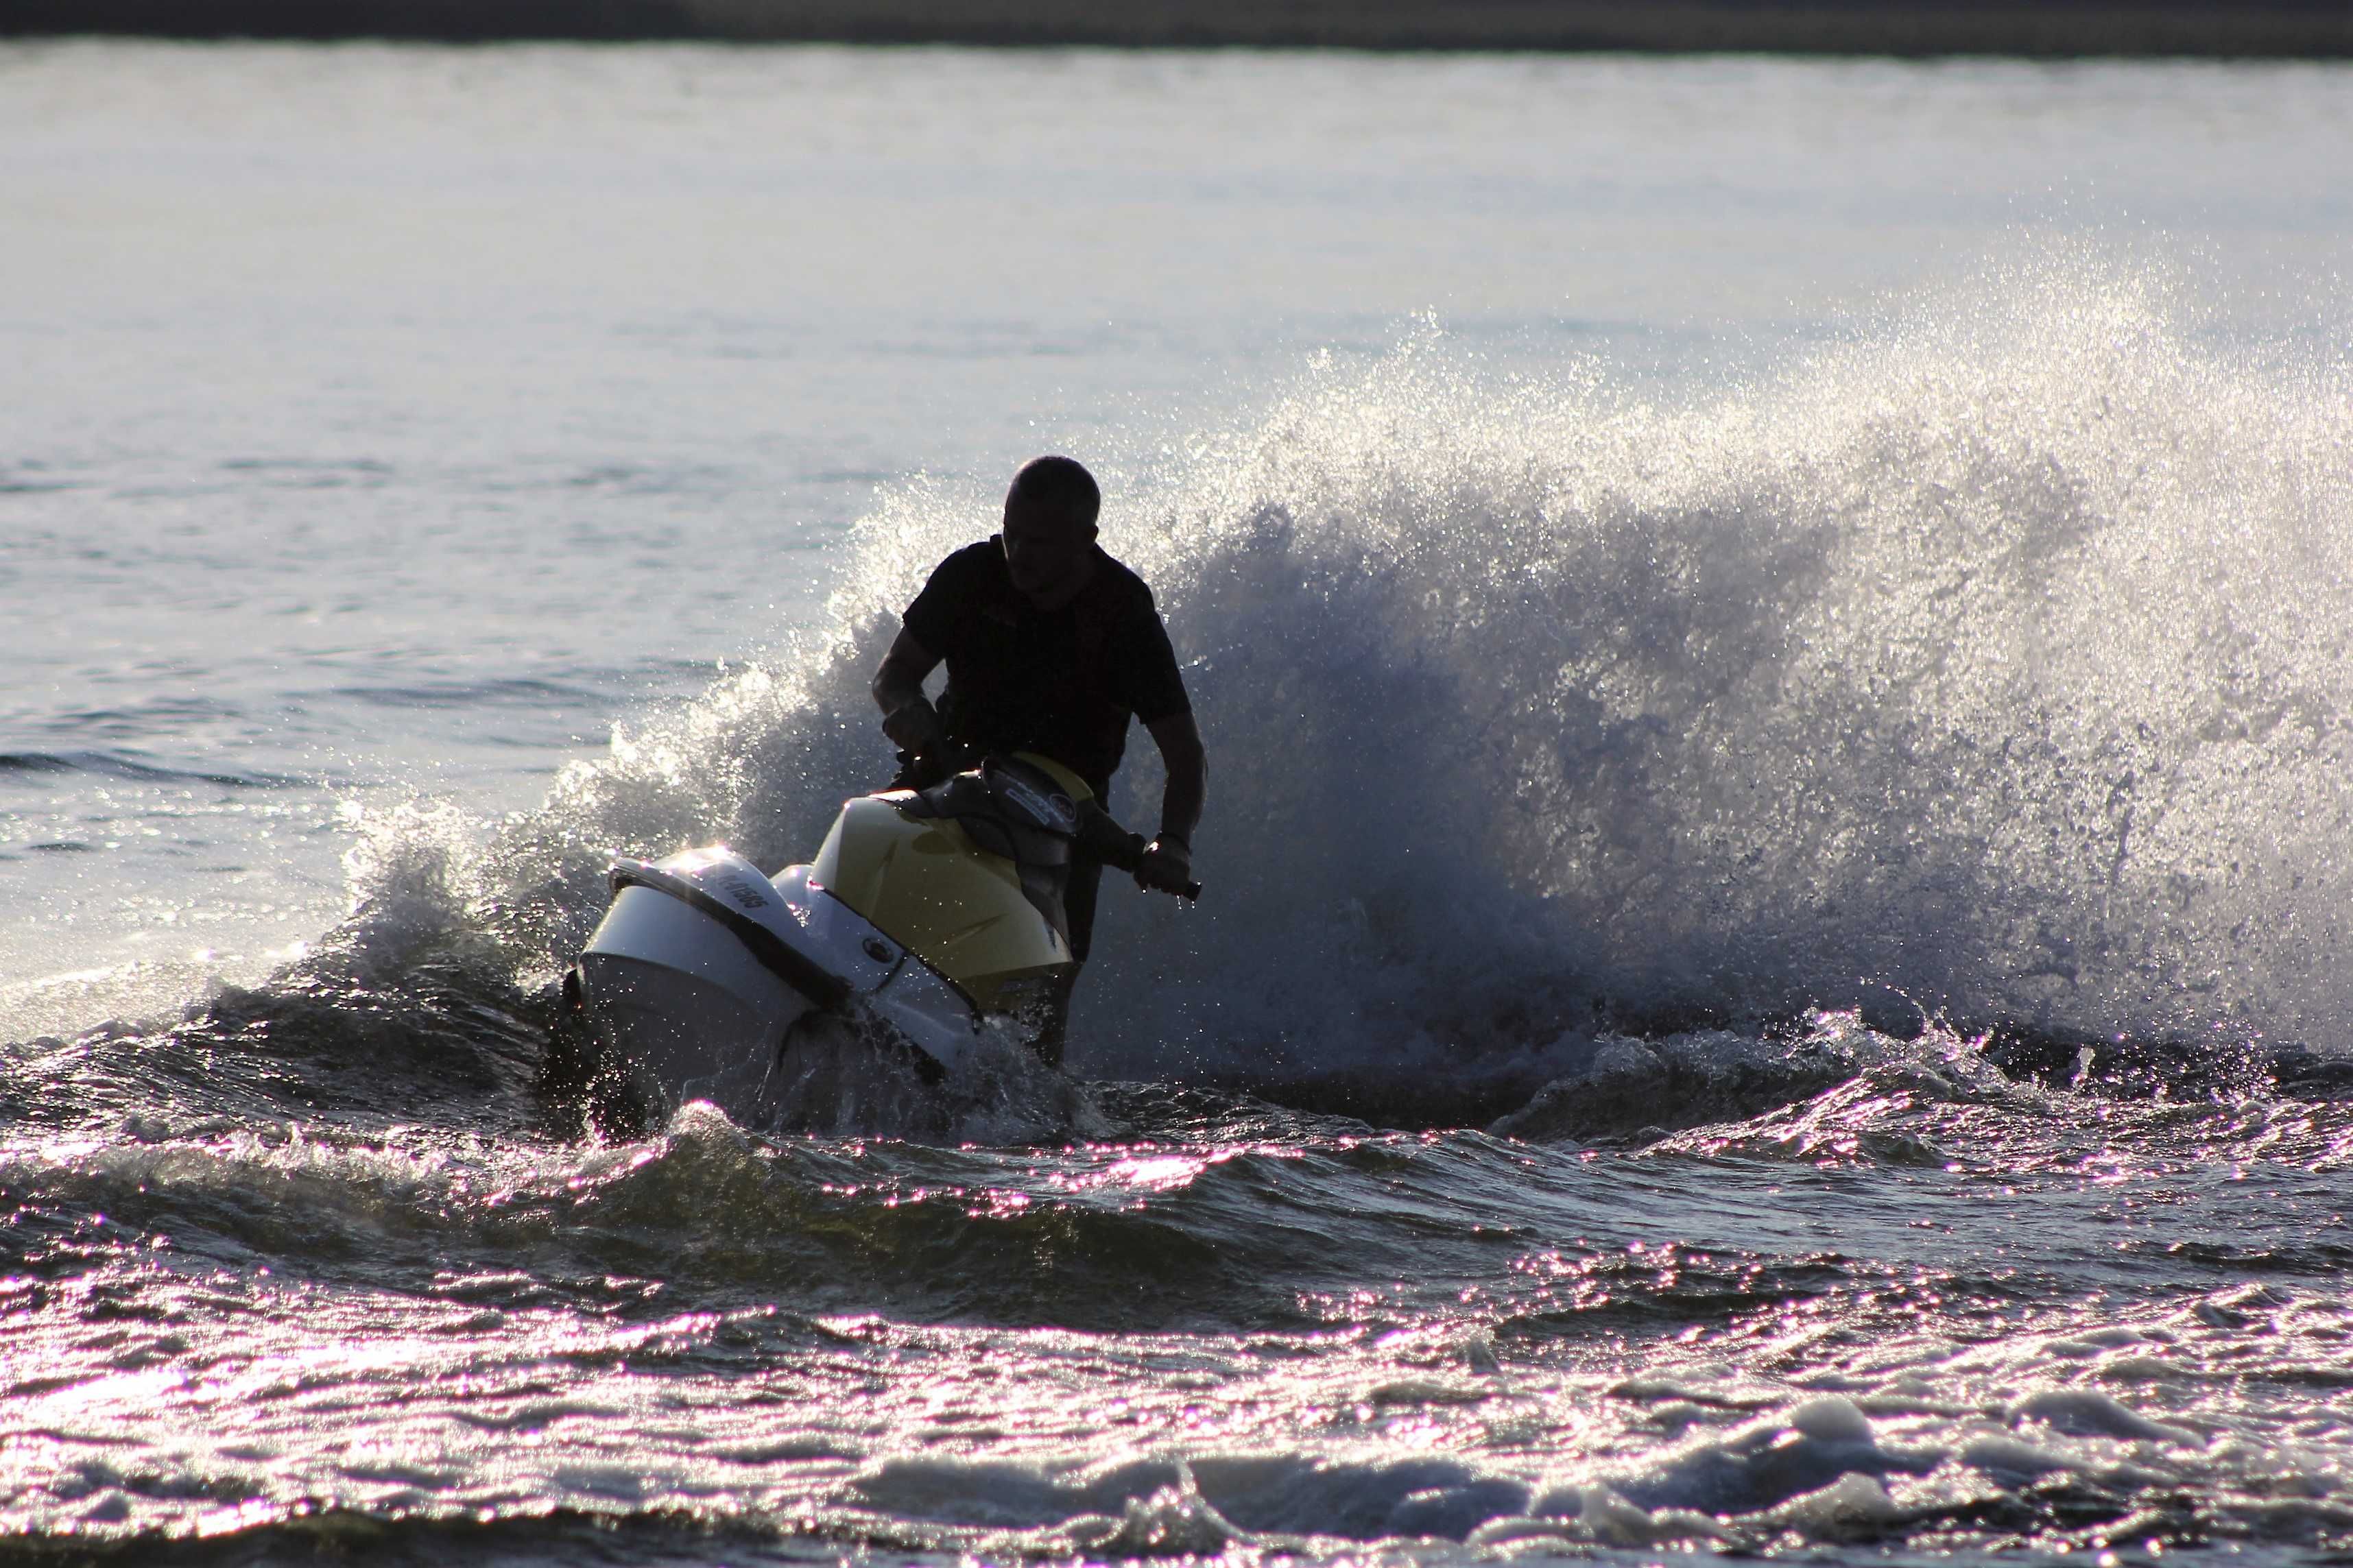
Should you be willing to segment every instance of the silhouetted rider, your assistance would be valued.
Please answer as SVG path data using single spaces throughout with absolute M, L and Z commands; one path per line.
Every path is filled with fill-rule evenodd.
M 902 627 L 871 683 L 886 734 L 914 760 L 913 782 L 926 782 L 959 747 L 985 752 L 1029 750 L 1050 756 L 1082 777 L 1108 808 L 1110 781 L 1123 756 L 1130 715 L 1142 720 L 1163 756 L 1167 776 L 1159 826 L 1136 873 L 1139 885 L 1180 892 L 1190 880 L 1190 837 L 1198 823 L 1206 790 L 1206 756 L 1164 624 L 1144 581 L 1095 544 L 1101 490 L 1086 469 L 1070 458 L 1034 458 L 1017 474 L 1006 497 L 1001 534 L 955 552 L 939 565 L 902 617 Z M 1089 954 L 1102 864 L 1083 858 L 1072 864 L 1065 905 L 1072 955 L 1082 963 Z M 1065 984 L 1039 1043 L 1041 1053 L 1058 1062 L 1069 988 Z M 937 711 L 923 693 L 923 679 L 944 659 L 948 679 Z

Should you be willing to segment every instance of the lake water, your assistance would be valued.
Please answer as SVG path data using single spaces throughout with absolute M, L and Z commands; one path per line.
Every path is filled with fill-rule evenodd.
M 596 47 L 442 49 L 64 43 L 0 47 L 0 1531 L 106 1561 L 878 1561 L 1202 1555 L 1247 1561 L 2210 1553 L 2320 1563 L 2353 1548 L 2351 1113 L 2353 824 L 2353 69 Z M 580 1134 L 537 1088 L 554 980 L 601 911 L 604 859 L 724 838 L 767 863 L 806 857 L 838 802 L 886 772 L 864 682 L 929 565 L 987 531 L 1011 469 L 1048 448 L 1083 458 L 1106 482 L 1105 543 L 1156 587 L 1213 765 L 1197 909 L 1111 889 L 1071 1033 L 1071 1086 L 1016 1079 L 951 1110 L 951 1137 L 758 1138 L 701 1107 L 638 1140 Z M 1144 755 L 1119 804 L 1147 820 L 1158 783 Z

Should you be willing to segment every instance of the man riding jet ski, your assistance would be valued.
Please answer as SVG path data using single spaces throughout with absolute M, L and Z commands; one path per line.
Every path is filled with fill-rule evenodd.
M 686 851 L 655 863 L 618 859 L 609 874 L 615 898 L 566 982 L 608 1084 L 642 1108 L 668 1111 L 691 1100 L 710 1100 L 745 1127 L 774 1126 L 801 1065 L 796 1052 L 846 1028 L 870 1048 L 900 1058 L 926 1082 L 938 1082 L 963 1065 L 997 1017 L 1032 1026 L 1074 968 L 1064 898 L 1071 866 L 1082 856 L 1140 873 L 1146 846 L 1096 806 L 1082 780 L 1048 757 L 1019 753 L 988 759 L 923 791 L 892 790 L 848 801 L 813 861 L 768 877 L 723 846 Z
M 1051 756 L 1074 772 L 1106 810 L 1132 715 L 1141 720 L 1162 754 L 1167 773 L 1159 828 L 1136 875 L 1143 885 L 1174 891 L 1190 880 L 1190 838 L 1199 820 L 1206 793 L 1206 757 L 1169 640 L 1148 586 L 1096 544 L 1101 493 L 1088 470 L 1068 457 L 1040 457 L 1017 473 L 1005 500 L 1001 534 L 954 552 L 938 566 L 902 617 L 902 627 L 872 681 L 886 734 L 902 749 L 902 784 L 932 783 L 934 756 L 962 746 L 990 754 L 1026 751 Z M 1071 988 L 1089 952 L 1102 860 L 1083 853 L 1073 861 L 1066 898 L 1073 966 L 1052 987 L 1038 1049 L 1051 1063 L 1060 1059 Z M 948 678 L 938 710 L 923 696 L 925 678 L 944 661 Z
M 1007 496 L 1003 534 L 950 556 L 919 595 L 873 683 L 887 733 L 903 747 L 893 789 L 847 802 L 814 861 L 769 878 L 725 847 L 691 850 L 653 864 L 618 860 L 611 874 L 615 900 L 565 987 L 595 1044 L 600 1077 L 631 1083 L 637 1100 L 712 1100 L 744 1125 L 768 1125 L 790 1075 L 795 1041 L 828 1024 L 849 1024 L 935 1082 L 963 1063 L 993 1015 L 1023 1017 L 1038 1030 L 1032 1048 L 1059 1066 L 1071 987 L 1086 955 L 1102 867 L 1133 871 L 1140 886 L 1195 897 L 1187 844 L 1205 795 L 1204 756 L 1166 632 L 1143 582 L 1093 544 L 1099 494 L 1087 471 L 1068 458 L 1042 458 L 1024 468 Z M 1132 713 L 1143 713 L 1168 766 L 1161 833 L 1150 843 L 1120 828 L 1102 806 Z M 922 696 L 923 680 L 944 658 L 949 678 L 939 712 Z

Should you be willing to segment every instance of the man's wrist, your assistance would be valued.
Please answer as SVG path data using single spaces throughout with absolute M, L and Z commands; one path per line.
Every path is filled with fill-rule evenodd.
M 883 726 L 886 734 L 911 745 L 916 745 L 936 736 L 942 727 L 936 710 L 927 697 L 918 694 L 892 707 L 884 716 Z M 911 721 L 917 726 L 911 734 L 907 727 Z

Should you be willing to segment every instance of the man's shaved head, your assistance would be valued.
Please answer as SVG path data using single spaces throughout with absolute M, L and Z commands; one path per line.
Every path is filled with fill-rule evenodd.
M 1095 481 L 1082 465 L 1067 457 L 1047 456 L 1033 459 L 1019 470 L 1007 494 L 1001 540 L 1010 578 L 1016 589 L 1041 609 L 1057 609 L 1068 603 L 1092 574 L 1101 496 Z
M 1008 514 L 1016 509 L 1050 513 L 1092 535 L 1101 507 L 1101 489 L 1084 466 L 1067 457 L 1049 455 L 1033 458 L 1016 474 L 1006 498 Z

